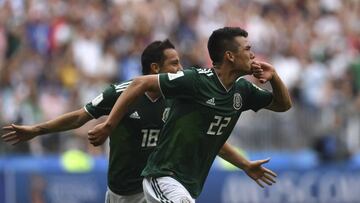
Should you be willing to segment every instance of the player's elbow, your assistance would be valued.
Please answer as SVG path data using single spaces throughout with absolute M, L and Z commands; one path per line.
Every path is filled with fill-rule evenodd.
M 289 110 L 292 106 L 292 105 L 291 101 L 281 102 L 279 102 L 273 101 L 272 104 L 267 107 L 266 108 L 275 112 L 285 112 Z
M 283 112 L 288 111 L 290 108 L 291 110 L 292 105 L 292 101 L 290 97 L 288 97 L 288 98 L 284 103 L 283 108 Z
M 286 105 L 284 109 L 284 111 L 287 111 L 291 109 L 292 108 L 292 104 L 291 99 Z
M 285 112 L 289 110 L 289 108 L 290 110 L 292 106 L 292 102 L 290 100 L 286 102 L 285 102 L 280 105 L 279 106 L 277 110 L 279 112 Z

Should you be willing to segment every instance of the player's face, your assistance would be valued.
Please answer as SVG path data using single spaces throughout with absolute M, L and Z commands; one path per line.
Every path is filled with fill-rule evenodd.
M 255 56 L 253 52 L 251 50 L 251 46 L 247 39 L 248 38 L 238 36 L 238 37 L 235 38 L 235 42 L 237 45 L 237 51 L 232 53 L 234 54 L 234 64 L 236 69 L 245 74 L 251 74 L 251 65 L 253 62 L 255 58 Z
M 182 65 L 181 65 L 177 51 L 174 49 L 166 49 L 164 52 L 165 59 L 162 66 L 160 66 L 160 73 L 175 73 L 180 70 L 182 70 Z

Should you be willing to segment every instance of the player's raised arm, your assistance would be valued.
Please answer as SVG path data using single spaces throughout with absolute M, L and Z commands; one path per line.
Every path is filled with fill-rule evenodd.
M 230 144 L 226 143 L 225 143 L 218 153 L 219 156 L 225 160 L 241 169 L 260 186 L 263 187 L 265 186 L 262 183 L 262 182 L 268 185 L 273 185 L 271 184 L 276 183 L 275 179 L 277 175 L 274 172 L 267 168 L 262 166 L 263 164 L 268 163 L 270 159 L 251 161 L 248 160 L 236 151 Z
M 274 67 L 270 64 L 265 62 L 253 62 L 252 67 L 253 75 L 257 78 L 258 78 L 261 83 L 264 83 L 268 81 L 270 82 L 273 90 L 273 99 L 271 103 L 265 108 L 267 109 L 278 112 L 282 112 L 286 111 L 290 109 L 292 105 L 291 99 L 288 91 L 281 79 L 276 72 Z
M 82 108 L 81 109 L 71 112 L 62 115 L 52 120 L 43 123 L 32 125 L 18 125 L 12 124 L 8 126 L 4 126 L 2 129 L 8 132 L 1 136 L 3 141 L 13 145 L 30 140 L 35 137 L 41 135 L 55 132 L 59 132 L 73 129 L 77 128 L 81 126 L 93 118 Z
M 109 115 L 107 119 L 104 123 L 99 124 L 93 129 L 88 132 L 88 138 L 90 142 L 96 146 L 100 141 L 107 137 L 111 132 L 118 124 L 128 109 L 129 106 L 138 98 L 146 92 L 160 92 L 160 89 L 158 79 L 158 75 L 152 74 L 154 75 L 148 75 L 135 78 L 131 84 L 121 95 L 117 100 Z

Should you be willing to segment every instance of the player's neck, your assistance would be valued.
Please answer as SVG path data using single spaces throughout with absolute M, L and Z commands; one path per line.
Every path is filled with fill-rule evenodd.
M 231 88 L 234 83 L 240 75 L 237 73 L 235 73 L 229 69 L 221 67 L 219 68 L 214 68 L 215 72 L 216 72 L 219 79 L 222 83 L 227 89 Z

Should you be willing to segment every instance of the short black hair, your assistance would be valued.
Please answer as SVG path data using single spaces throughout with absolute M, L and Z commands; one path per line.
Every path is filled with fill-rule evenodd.
M 164 51 L 167 49 L 175 49 L 175 46 L 167 39 L 163 40 L 165 41 L 155 41 L 149 44 L 144 50 L 141 56 L 142 71 L 143 75 L 146 75 L 150 73 L 150 67 L 152 63 L 157 63 L 162 66 L 165 59 Z
M 217 64 L 221 64 L 223 61 L 223 57 L 226 51 L 235 51 L 236 48 L 233 43 L 232 43 L 235 37 L 240 36 L 247 37 L 248 35 L 247 31 L 244 30 L 239 27 L 223 27 L 225 28 L 221 28 L 214 31 L 213 32 L 209 38 L 208 43 L 208 51 L 211 59 L 214 65 Z

